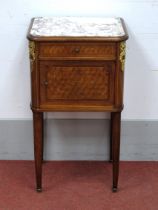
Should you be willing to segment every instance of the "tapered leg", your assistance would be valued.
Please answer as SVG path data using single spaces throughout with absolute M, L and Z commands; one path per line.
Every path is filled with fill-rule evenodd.
M 119 169 L 119 164 L 120 148 L 120 135 L 121 119 L 121 112 L 115 112 L 117 113 L 113 113 L 112 128 L 112 151 L 113 167 L 113 192 L 116 192 L 117 190 L 118 183 Z
M 42 123 L 41 127 L 42 126 L 41 130 L 42 134 L 41 133 L 42 137 L 42 164 L 44 161 L 44 126 L 43 128 L 44 124 L 44 120 L 43 113 L 42 114 L 42 118 L 41 122 L 42 120 L 41 125 Z
M 43 156 L 42 158 L 43 152 L 43 113 L 39 112 L 33 112 L 33 116 L 34 132 L 34 150 L 35 164 L 36 182 L 36 190 L 39 192 L 43 191 L 42 190 L 42 162 Z
M 112 162 L 113 161 L 112 150 L 112 144 L 113 146 L 112 138 L 113 124 L 113 113 L 111 113 L 110 127 L 110 157 L 109 162 Z

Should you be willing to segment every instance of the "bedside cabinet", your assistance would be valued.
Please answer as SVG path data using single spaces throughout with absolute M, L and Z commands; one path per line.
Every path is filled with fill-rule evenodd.
M 78 111 L 111 112 L 110 160 L 113 166 L 113 192 L 117 191 L 119 168 L 120 134 L 121 112 L 123 108 L 123 88 L 125 57 L 125 42 L 128 38 L 127 32 L 123 20 L 119 18 L 95 18 L 73 17 L 56 17 L 52 18 L 42 17 L 32 19 L 28 34 L 31 72 L 31 108 L 33 112 L 34 136 L 34 146 L 35 164 L 37 191 L 43 190 L 41 185 L 42 173 L 43 147 L 43 112 L 64 111 Z

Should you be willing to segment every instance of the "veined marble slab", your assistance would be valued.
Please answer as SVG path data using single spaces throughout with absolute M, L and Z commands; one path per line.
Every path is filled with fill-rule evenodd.
M 80 17 L 38 17 L 34 19 L 30 34 L 34 36 L 82 36 L 80 37 L 88 36 L 115 37 L 124 36 L 125 34 L 120 18 L 100 18 Z

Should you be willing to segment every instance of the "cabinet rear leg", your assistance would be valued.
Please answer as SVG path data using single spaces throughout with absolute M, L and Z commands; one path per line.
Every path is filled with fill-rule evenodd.
M 112 152 L 113 168 L 113 192 L 116 192 L 117 190 L 118 184 L 119 168 L 119 164 L 120 148 L 120 135 L 121 119 L 121 112 L 115 112 L 117 113 L 113 113 L 112 128 Z
M 33 116 L 34 134 L 34 150 L 35 164 L 36 182 L 36 188 L 37 192 L 41 192 L 42 190 L 42 170 L 43 148 L 43 113 L 39 112 L 33 112 Z

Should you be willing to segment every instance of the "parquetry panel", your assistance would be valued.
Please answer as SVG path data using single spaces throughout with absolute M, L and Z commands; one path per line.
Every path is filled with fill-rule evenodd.
M 63 99 L 65 100 L 69 99 L 74 100 L 86 100 L 91 99 L 108 100 L 109 96 L 110 74 L 106 67 L 51 67 L 51 69 L 47 70 L 46 73 L 45 77 L 47 81 L 46 92 L 46 96 L 47 100 L 59 99 Z

